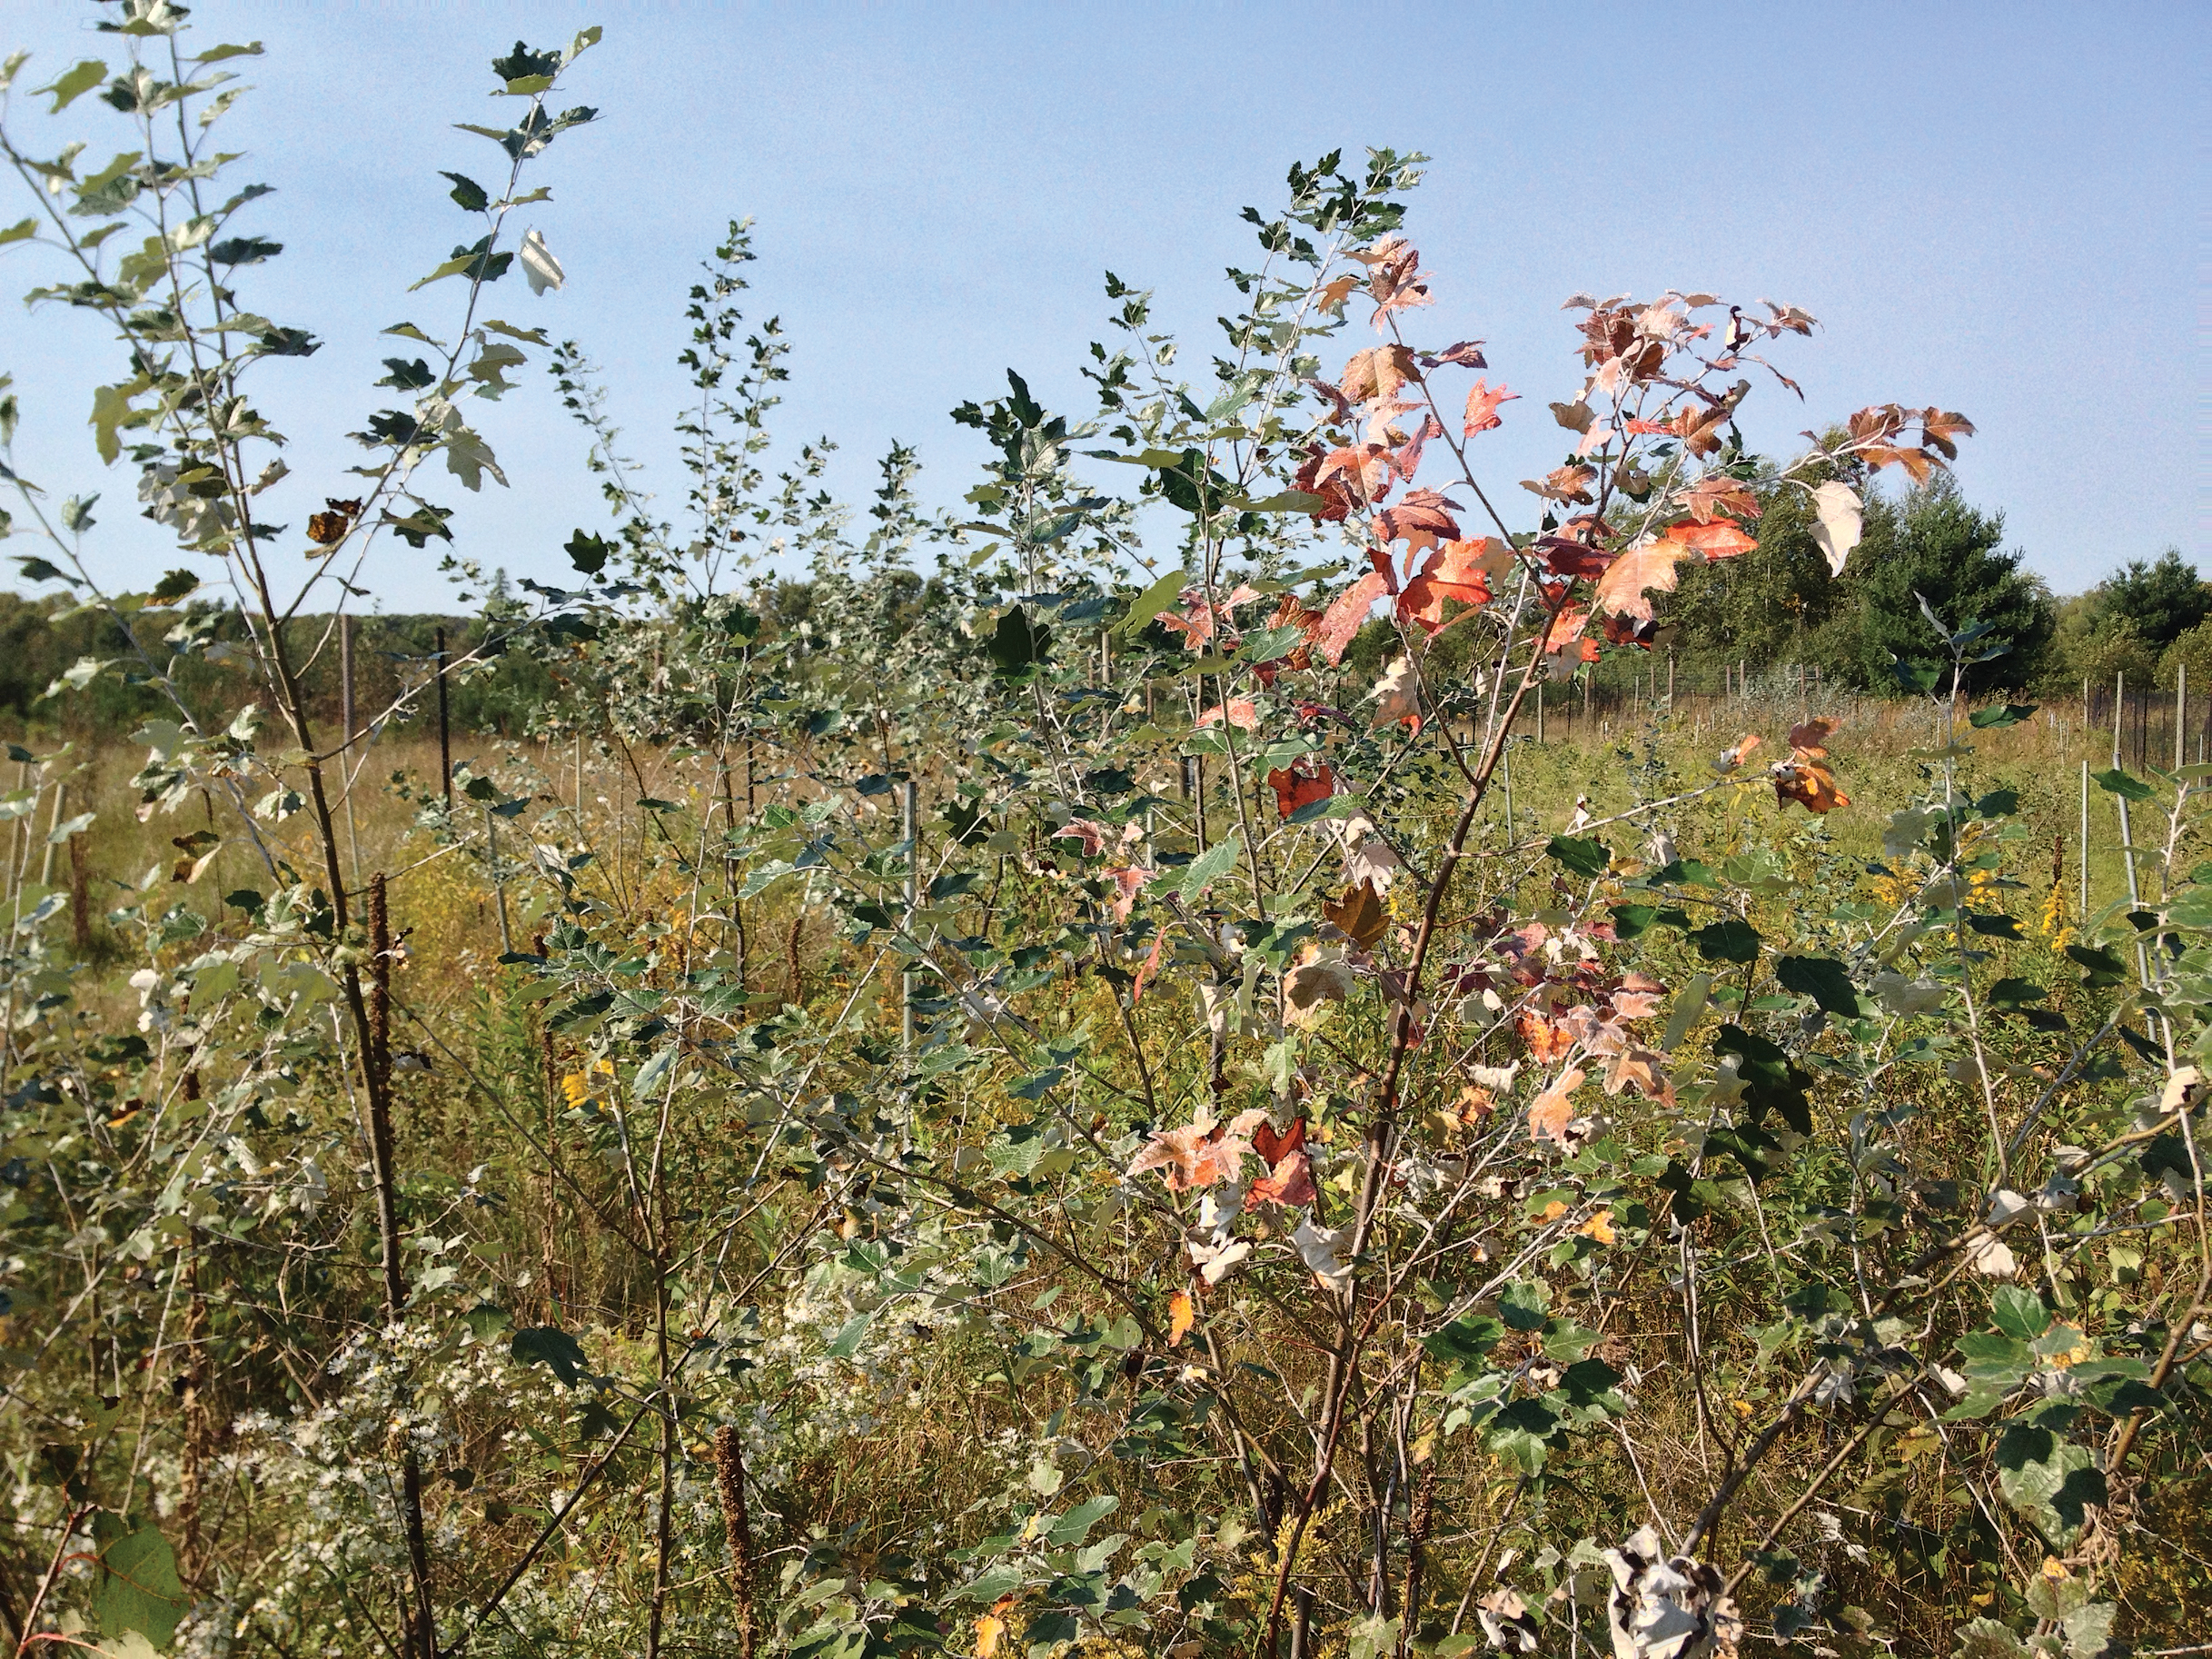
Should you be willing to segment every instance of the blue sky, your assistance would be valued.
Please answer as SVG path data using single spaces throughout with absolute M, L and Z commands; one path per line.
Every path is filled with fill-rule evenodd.
M 728 217 L 757 220 L 751 314 L 779 314 L 795 345 L 779 438 L 833 437 L 838 492 L 859 502 L 890 439 L 920 448 L 926 497 L 949 504 L 975 482 L 979 442 L 946 414 L 1019 368 L 1050 407 L 1088 412 L 1078 368 L 1105 329 L 1104 270 L 1150 289 L 1195 372 L 1213 348 L 1226 266 L 1251 259 L 1243 205 L 1274 206 L 1291 160 L 1384 143 L 1433 156 L 1408 224 L 1440 293 L 1423 333 L 1487 339 L 1493 374 L 1526 395 L 1477 454 L 1503 485 L 1556 463 L 1562 444 L 1542 405 L 1578 383 L 1565 295 L 1699 288 L 1803 305 L 1825 328 L 1782 353 L 1808 403 L 1762 383 L 1743 423 L 1752 442 L 1782 452 L 1797 432 L 1878 400 L 1960 409 L 1979 424 L 1958 469 L 1970 500 L 2006 513 L 2009 540 L 2063 593 L 2169 544 L 2205 554 L 2202 101 L 2208 14 L 2196 6 L 1102 6 L 304 5 L 210 0 L 194 11 L 200 40 L 263 40 L 225 145 L 251 153 L 241 172 L 279 186 L 244 227 L 287 244 L 244 291 L 253 307 L 324 338 L 321 354 L 272 373 L 258 396 L 293 441 L 296 488 L 270 515 L 297 525 L 360 454 L 338 436 L 391 394 L 369 390 L 402 317 L 439 334 L 457 298 L 454 284 L 405 293 L 469 229 L 438 171 L 491 176 L 495 150 L 450 124 L 495 120 L 487 60 L 520 36 L 551 45 L 589 22 L 607 30 L 570 83 L 602 119 L 558 141 L 534 174 L 554 199 L 528 212 L 569 272 L 566 290 L 534 299 L 515 273 L 495 290 L 491 313 L 580 341 L 609 373 L 613 412 L 672 512 L 682 491 L 668 427 L 681 397 L 682 293 Z M 114 350 L 90 318 L 7 308 L 0 351 L 25 407 L 18 460 L 54 495 L 105 491 L 93 556 L 106 579 L 142 583 L 178 560 L 131 508 L 128 468 L 102 469 L 84 423 L 93 383 L 117 377 Z M 535 366 L 504 402 L 475 410 L 516 488 L 445 489 L 465 549 L 486 564 L 558 581 L 570 531 L 605 522 L 579 440 Z M 30 85 L 104 48 L 83 4 L 13 0 L 0 42 L 34 48 Z M 370 578 L 386 609 L 441 604 L 433 555 L 392 546 Z M 11 130 L 42 154 L 80 134 L 115 149 L 87 97 L 55 123 L 18 95 Z M 42 254 L 0 251 L 0 278 L 16 293 L 54 274 Z

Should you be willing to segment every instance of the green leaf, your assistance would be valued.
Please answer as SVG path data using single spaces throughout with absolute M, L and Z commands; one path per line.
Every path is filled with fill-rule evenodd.
M 1294 490 L 1280 492 L 1249 503 L 1245 511 L 1267 514 L 1286 513 L 1315 514 L 1322 511 L 1326 504 L 1323 498 Z
M 1573 873 L 1593 879 L 1602 876 L 1610 866 L 1612 855 L 1603 842 L 1594 838 L 1553 837 L 1546 847 L 1547 855 L 1563 865 Z
M 99 1578 L 92 1606 L 104 1635 L 117 1636 L 133 1630 L 158 1648 L 168 1645 L 189 1602 L 179 1577 L 174 1550 L 157 1526 L 148 1525 L 118 1539 L 101 1551 Z
M 1503 1340 L 1504 1327 L 1499 1320 L 1479 1314 L 1470 1314 L 1453 1320 L 1421 1341 L 1423 1347 L 1433 1358 L 1462 1367 L 1474 1367 Z
M 423 278 L 411 284 L 408 292 L 412 292 L 435 282 L 466 272 L 474 262 L 475 255 L 465 253 L 442 263 Z
M 1292 825 L 1304 825 L 1325 820 L 1347 819 L 1360 815 L 1365 810 L 1362 797 L 1348 793 L 1338 793 L 1318 800 L 1310 802 L 1293 812 L 1285 821 Z
M 1738 1057 L 1740 1076 L 1746 1081 L 1745 1101 L 1751 1108 L 1753 1125 L 1768 1111 L 1776 1111 L 1800 1135 L 1810 1136 L 1813 1128 L 1807 1090 L 1812 1080 L 1811 1075 L 1790 1062 L 1780 1047 L 1731 1023 L 1722 1027 L 1713 1038 L 1714 1053 Z
M 2122 984 L 2128 976 L 2128 970 L 2119 956 L 2108 947 L 2071 944 L 2066 947 L 2065 955 L 2086 969 L 2083 983 L 2088 988 L 2105 988 Z
M 1207 887 L 1235 868 L 1242 850 L 1240 832 L 1232 830 L 1228 835 L 1192 860 L 1182 871 L 1178 890 L 1185 904 L 1195 906 L 1200 901 Z
M 1000 675 L 1014 676 L 1046 661 L 1052 635 L 1051 628 L 1033 620 L 1024 606 L 1017 604 L 1001 615 L 986 648 Z
M 2080 1531 L 2088 1505 L 2103 1503 L 2107 1495 L 2105 1475 L 2094 1466 L 2094 1454 L 2088 1446 L 2060 1440 L 2040 1420 L 2018 1419 L 2007 1426 L 1997 1444 L 1998 1484 L 2008 1503 L 2028 1518 L 2055 1548 L 2068 1548 Z
M 1118 1507 L 1119 1498 L 1111 1495 L 1100 1495 L 1087 1499 L 1066 1513 L 1052 1526 L 1047 1535 L 1053 1544 L 1064 1546 L 1075 1546 L 1083 1544 L 1091 1529 L 1102 1519 Z
M 579 572 L 588 576 L 599 575 L 614 549 L 604 538 L 578 528 L 564 547 L 574 567 Z
M 244 56 L 263 55 L 264 48 L 260 40 L 245 45 L 225 44 L 217 45 L 194 55 L 193 61 L 197 64 L 207 65 Z
M 2038 705 L 2006 705 L 1975 710 L 1969 716 L 1969 725 L 1979 730 L 2011 726 L 2028 720 L 2038 711 Z
M 2116 768 L 2101 772 L 2091 774 L 2095 781 L 2105 790 L 2120 796 L 2125 800 L 2138 801 L 2150 799 L 2155 791 L 2151 786 L 2120 769 Z
M 2050 1326 L 2053 1316 L 2034 1292 L 2019 1286 L 2008 1285 L 1999 1287 L 1994 1294 L 1992 1303 L 1992 1320 L 1999 1330 L 2008 1336 L 2024 1342 L 2029 1342 L 2041 1336 Z
M 574 1386 L 586 1369 L 586 1355 L 574 1336 L 557 1326 L 539 1326 L 516 1329 L 510 1342 L 511 1356 L 522 1365 L 545 1364 L 565 1386 Z
M 632 1082 L 633 1098 L 641 1100 L 648 1099 L 669 1074 L 679 1057 L 679 1049 L 672 1044 L 656 1051 L 637 1072 Z
M 38 227 L 38 220 L 34 217 L 28 217 L 0 232 L 0 246 L 34 237 Z
M 1127 614 L 1114 631 L 1126 636 L 1132 636 L 1142 631 L 1159 612 L 1176 609 L 1183 588 L 1190 581 L 1187 574 L 1178 568 L 1159 578 L 1133 601 Z
M 474 181 L 465 175 L 451 172 L 442 172 L 441 175 L 453 182 L 453 189 L 450 192 L 451 198 L 464 211 L 480 212 L 488 207 L 490 199 L 483 188 Z
M 1658 907 L 1640 904 L 1621 904 L 1609 907 L 1616 938 L 1623 941 L 1634 939 L 1649 929 L 1655 922 L 1659 914 Z
M 1829 959 L 1785 955 L 1775 963 L 1776 976 L 1785 988 L 1811 998 L 1825 1012 L 1845 1018 L 1857 1018 L 1861 1012 L 1860 998 L 1843 963 Z
M 58 114 L 77 98 L 106 79 L 107 66 L 103 60 L 85 60 L 80 62 L 48 86 L 35 89 L 39 94 L 53 94 L 55 99 L 48 114 Z
M 1967 913 L 1964 918 L 1969 929 L 1978 935 L 2018 940 L 2026 938 L 2016 919 L 2008 914 Z
M 1688 936 L 1704 959 L 1737 963 L 1750 963 L 1757 958 L 1761 937 L 1749 923 L 1738 919 L 1730 919 L 1695 930 Z
M 849 1358 L 858 1351 L 872 1320 L 872 1313 L 863 1313 L 853 1317 L 843 1326 L 826 1351 L 828 1356 L 837 1358 Z

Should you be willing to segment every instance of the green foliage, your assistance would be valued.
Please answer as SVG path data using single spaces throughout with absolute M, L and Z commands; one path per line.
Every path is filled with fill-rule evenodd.
M 2204 1582 L 2138 1535 L 2206 1428 L 2205 1076 L 2212 1067 L 2212 881 L 2196 772 L 2100 778 L 2131 886 L 2086 916 L 2041 872 L 2050 783 L 1988 760 L 2028 708 L 1969 709 L 2042 641 L 2049 608 L 1940 471 L 1971 426 L 1941 409 L 1864 409 L 1786 464 L 1745 455 L 1704 323 L 1777 348 L 1812 320 L 1695 295 L 1576 309 L 1588 349 L 1553 414 L 1610 428 L 1494 540 L 1469 514 L 1495 399 L 1477 344 L 1405 339 L 1440 299 L 1401 233 L 1422 158 L 1384 150 L 1294 166 L 1199 376 L 1118 277 L 1084 414 L 1049 409 L 1023 375 L 954 412 L 991 443 L 963 521 L 927 516 L 899 446 L 863 514 L 825 490 L 826 440 L 769 461 L 786 343 L 740 314 L 750 237 L 730 224 L 689 297 L 683 502 L 665 518 L 627 462 L 583 349 L 480 317 L 510 258 L 551 280 L 507 229 L 525 164 L 595 112 L 545 104 L 598 32 L 494 61 L 504 177 L 445 174 L 474 238 L 423 281 L 461 347 L 407 323 L 363 423 L 360 499 L 304 501 L 305 585 L 275 594 L 278 370 L 303 337 L 237 306 L 276 245 L 184 196 L 235 163 L 156 111 L 222 111 L 215 70 L 180 84 L 174 10 L 131 0 L 114 65 L 53 84 L 56 105 L 95 87 L 138 148 L 96 175 L 5 144 L 21 182 L 78 210 L 35 235 L 64 283 L 39 293 L 121 336 L 93 433 L 199 571 L 263 598 L 242 617 L 90 582 L 95 502 L 17 482 L 25 533 L 83 608 L 22 621 L 71 693 L 140 699 L 130 805 L 58 795 L 74 758 L 19 745 L 0 1073 L 12 1519 L 0 1563 L 28 1635 L 198 1651 L 840 1654 L 1467 1651 L 1469 1644 L 1727 1651 L 1758 1636 L 1918 1652 L 2101 1651 L 2168 1633 Z M 1682 589 L 1684 614 L 1726 615 L 1730 569 L 1796 639 L 1856 630 L 1868 677 L 1901 655 L 1930 742 L 1885 780 L 1824 726 L 1691 764 L 1682 742 L 1578 753 L 1585 790 L 1505 785 L 1507 743 L 1543 681 L 1656 641 L 1655 600 L 1697 547 L 1739 545 L 1758 504 L 1773 550 Z M 448 629 L 449 685 L 521 730 L 446 777 L 396 776 L 363 879 L 362 768 L 328 719 L 329 627 L 310 611 L 390 544 L 435 541 L 479 617 Z M 569 542 L 575 587 L 506 583 L 451 541 L 434 481 L 507 483 L 476 415 L 535 350 L 578 425 L 609 516 Z M 360 639 L 392 671 L 368 720 L 421 720 L 436 668 L 412 618 Z M 1887 466 L 1922 481 L 1901 502 L 1870 502 L 1840 581 L 1825 550 Z M 99 832 L 148 873 L 91 882 L 77 837 Z M 137 215 L 152 243 L 117 255 L 95 227 Z

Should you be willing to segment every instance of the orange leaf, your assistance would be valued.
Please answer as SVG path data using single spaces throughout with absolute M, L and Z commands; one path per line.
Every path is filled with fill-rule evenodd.
M 1225 716 L 1229 724 L 1244 730 L 1255 730 L 1258 724 L 1256 706 L 1252 699 L 1232 698 L 1225 704 L 1206 710 L 1199 715 L 1196 725 L 1203 728 L 1217 722 Z
M 1711 559 L 1735 556 L 1754 550 L 1759 543 L 1732 523 L 1717 520 L 1711 522 L 1679 522 L 1666 529 L 1665 538 Z
M 1371 948 L 1380 939 L 1387 921 L 1381 900 L 1372 882 L 1363 881 L 1355 888 L 1348 889 L 1339 899 L 1324 899 L 1322 906 L 1324 919 L 1364 948 Z
M 1007 1628 L 1004 1614 L 1010 1610 L 1015 1598 L 1007 1595 L 996 1603 L 991 1611 L 978 1616 L 975 1622 L 977 1634 L 976 1659 L 996 1659 Z
M 1839 718 L 1822 715 L 1793 727 L 1789 733 L 1790 745 L 1800 758 L 1813 759 L 1827 756 L 1827 743 L 1842 723 Z
M 1544 639 L 1543 649 L 1546 653 L 1555 653 L 1580 638 L 1589 620 L 1590 612 L 1587 607 L 1574 606 L 1562 611 L 1551 625 Z
M 1592 505 L 1594 499 L 1589 492 L 1589 486 L 1595 482 L 1597 475 L 1595 470 L 1584 465 L 1568 464 L 1554 470 L 1542 481 L 1523 481 L 1522 487 L 1547 499 L 1558 502 Z
M 1838 807 L 1850 804 L 1850 798 L 1838 790 L 1832 770 L 1819 759 L 1797 759 L 1776 765 L 1772 774 L 1780 806 L 1796 800 L 1816 814 L 1823 815 Z
M 1526 1009 L 1517 1017 L 1517 1028 L 1531 1057 L 1541 1063 L 1547 1063 L 1562 1056 L 1572 1048 L 1574 1039 L 1572 1033 L 1562 1026 L 1554 1024 L 1534 1009 Z
M 1420 379 L 1410 349 L 1400 343 L 1365 349 L 1353 355 L 1340 379 L 1338 390 L 1348 403 L 1362 404 L 1390 397 L 1408 382 Z
M 1447 600 L 1475 608 L 1489 603 L 1492 597 L 1484 568 L 1504 545 L 1488 538 L 1446 541 L 1433 551 L 1400 596 L 1396 611 L 1401 621 L 1415 621 L 1432 635 L 1443 628 L 1443 605 Z
M 1168 1346 L 1177 1346 L 1194 1326 L 1195 1316 L 1195 1303 L 1189 1292 L 1178 1290 L 1171 1296 L 1169 1306 L 1170 1312 Z
M 1719 476 L 1708 476 L 1691 487 L 1682 496 L 1682 504 L 1699 523 L 1710 522 L 1724 515 L 1745 519 L 1759 518 L 1761 510 L 1759 502 L 1749 487 L 1733 479 Z
M 1612 1223 L 1610 1208 L 1601 1210 L 1587 1219 L 1577 1230 L 1579 1235 L 1591 1237 L 1601 1246 L 1611 1246 L 1616 1242 L 1616 1232 Z
M 1723 774 L 1732 771 L 1741 765 L 1745 759 L 1761 745 L 1761 740 L 1758 734 L 1745 734 L 1731 748 L 1723 751 L 1714 763 L 1714 770 Z
M 1325 611 L 1313 638 L 1325 661 L 1333 667 L 1339 663 L 1353 636 L 1364 625 L 1375 601 L 1389 591 L 1385 579 L 1378 572 L 1368 571 L 1336 599 Z
M 1131 1177 L 1159 1168 L 1171 1193 L 1240 1178 L 1245 1156 L 1252 1149 L 1243 1136 L 1225 1127 L 1195 1124 L 1152 1134 L 1149 1145 L 1133 1161 L 1127 1172 Z
M 1495 412 L 1503 402 L 1517 400 L 1520 394 L 1512 393 L 1503 384 L 1493 390 L 1487 388 L 1486 381 L 1479 379 L 1469 392 L 1466 404 L 1463 432 L 1467 437 L 1501 426 L 1502 420 Z
M 1372 731 L 1411 720 L 1416 734 L 1420 729 L 1419 687 L 1409 656 L 1397 656 L 1377 681 L 1373 695 L 1377 710 L 1369 727 Z
M 1295 761 L 1290 769 L 1270 770 L 1266 780 L 1276 795 L 1280 817 L 1287 819 L 1304 807 L 1334 795 L 1334 778 L 1328 765 L 1309 755 Z
M 1562 1141 L 1567 1128 L 1574 1115 L 1570 1098 L 1573 1090 L 1584 1081 L 1584 1074 L 1580 1068 L 1571 1068 L 1561 1076 L 1554 1085 L 1539 1095 L 1530 1107 L 1529 1118 L 1532 1139 Z
M 1597 581 L 1594 596 L 1596 603 L 1614 614 L 1648 621 L 1655 618 L 1649 592 L 1672 592 L 1678 585 L 1677 567 L 1691 551 L 1680 542 L 1663 539 L 1633 546 L 1617 557 Z

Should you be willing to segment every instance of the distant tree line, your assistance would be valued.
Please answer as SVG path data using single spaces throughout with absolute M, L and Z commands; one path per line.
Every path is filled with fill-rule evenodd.
M 2129 563 L 2085 593 L 2060 599 L 2003 543 L 2004 515 L 1970 505 L 1948 474 L 1897 500 L 1875 496 L 1867 502 L 1863 537 L 1840 576 L 1833 575 L 1813 532 L 1815 521 L 1807 495 L 1792 490 L 1770 498 L 1758 525 L 1759 548 L 1734 560 L 1689 570 L 1665 609 L 1672 648 L 1686 670 L 1717 676 L 1722 664 L 1803 665 L 1834 682 L 1877 694 L 1898 690 L 1893 661 L 1939 655 L 1920 598 L 1949 625 L 1983 620 L 2010 649 L 1972 671 L 1976 690 L 2078 691 L 2084 678 L 2107 690 L 2123 671 L 2131 688 L 2171 685 L 2185 661 L 2197 686 L 2212 688 L 2212 590 L 2176 549 Z
M 2128 564 L 2083 594 L 2059 598 L 2003 543 L 2004 515 L 1970 505 L 1946 474 L 1900 499 L 1869 497 L 1862 538 L 1841 576 L 1831 575 L 1805 493 L 1786 490 L 1767 499 L 1753 552 L 1684 571 L 1679 591 L 1664 599 L 1654 655 L 1671 658 L 1686 688 L 1711 689 L 1735 668 L 1813 670 L 1823 682 L 1877 695 L 1898 692 L 1894 660 L 1933 658 L 1938 642 L 1919 607 L 1921 597 L 1949 624 L 1984 620 L 2009 649 L 1973 670 L 1973 690 L 2068 694 L 2088 680 L 2100 696 L 2123 674 L 2129 689 L 2172 688 L 2184 663 L 2195 686 L 2212 692 L 2212 587 L 2176 549 Z M 501 647 L 501 620 L 514 609 L 501 584 L 486 616 L 364 615 L 354 622 L 355 710 L 365 719 L 431 671 L 440 628 L 455 660 L 492 641 L 489 660 L 453 675 L 447 688 L 455 732 L 510 737 L 527 731 L 560 688 L 558 653 Z M 118 657 L 125 648 L 111 625 L 60 596 L 32 600 L 0 591 L 0 725 L 66 736 L 121 734 L 159 710 L 160 697 L 144 683 L 104 675 L 84 688 L 48 691 L 81 660 Z M 320 719 L 334 722 L 340 708 L 340 656 L 326 616 L 300 617 L 289 634 Z M 770 634 L 815 629 L 815 580 L 763 581 L 750 598 Z M 194 655 L 177 664 L 189 690 L 222 708 L 243 706 L 251 681 L 242 653 L 226 664 Z M 1379 621 L 1355 639 L 1345 665 L 1361 680 L 1378 673 L 1398 636 Z M 200 623 L 243 650 L 248 643 L 235 614 L 193 600 L 178 608 L 179 624 Z M 940 583 L 907 571 L 893 576 L 898 605 L 917 613 L 944 601 Z M 1454 630 L 1434 641 L 1435 669 L 1449 673 L 1464 652 Z M 435 701 L 421 697 L 396 730 L 427 729 Z M 1610 661 L 1600 675 L 1608 684 L 1639 669 Z M 237 681 L 234 699 L 221 696 L 226 673 Z

